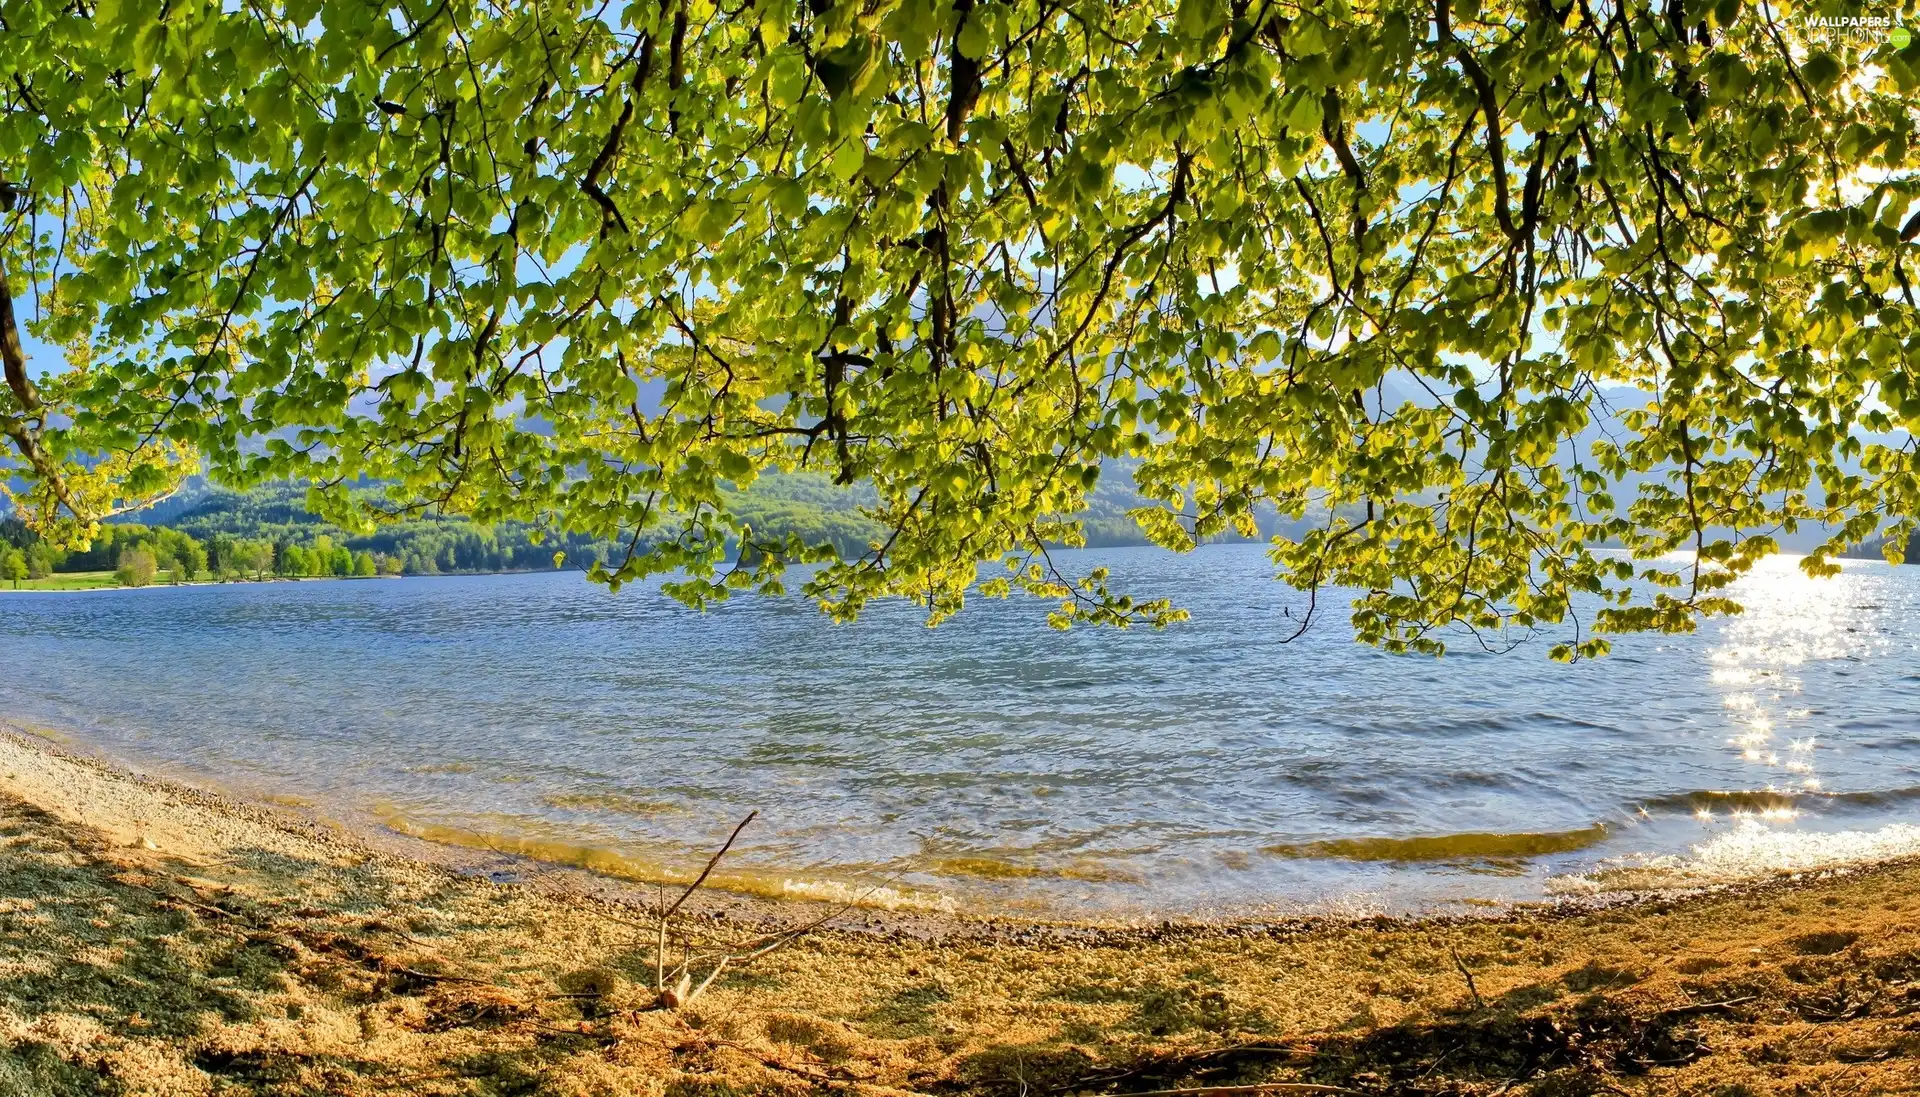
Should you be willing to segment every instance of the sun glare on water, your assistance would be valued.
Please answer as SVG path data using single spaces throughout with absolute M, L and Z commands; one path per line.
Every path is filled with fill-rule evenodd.
M 1710 655 L 1714 682 L 1728 688 L 1722 700 L 1732 727 L 1728 742 L 1743 761 L 1761 769 L 1754 784 L 1770 791 L 1815 791 L 1821 786 L 1817 769 L 1817 735 L 1809 734 L 1788 738 L 1783 755 L 1780 746 L 1781 728 L 1802 729 L 1813 715 L 1796 702 L 1803 686 L 1798 671 L 1809 662 L 1866 655 L 1877 645 L 1877 632 L 1859 628 L 1863 609 L 1855 605 L 1860 579 L 1850 574 L 1820 579 L 1804 573 L 1796 556 L 1774 556 L 1762 562 L 1736 589 L 1746 612 L 1727 621 L 1721 642 Z M 1799 814 L 1785 808 L 1761 813 L 1765 822 L 1790 822 Z
M 1710 682 L 1721 688 L 1727 748 L 1754 776 L 1741 788 L 1698 794 L 1691 815 L 1705 833 L 1687 854 L 1617 858 L 1595 871 L 1557 879 L 1549 889 L 1562 894 L 1623 890 L 1661 890 L 1727 883 L 1774 874 L 1824 870 L 1920 853 L 1920 826 L 1896 822 L 1874 830 L 1809 830 L 1798 827 L 1821 796 L 1822 716 L 1802 702 L 1804 668 L 1830 660 L 1862 660 L 1886 654 L 1896 638 L 1881 625 L 1880 606 L 1873 604 L 1871 578 L 1859 564 L 1832 578 L 1814 578 L 1801 570 L 1799 556 L 1775 556 L 1763 562 L 1735 588 L 1745 612 L 1723 622 L 1720 642 L 1709 652 Z

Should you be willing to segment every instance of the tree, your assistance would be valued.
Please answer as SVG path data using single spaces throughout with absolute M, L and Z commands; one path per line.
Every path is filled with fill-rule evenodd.
M 286 577 L 298 577 L 310 574 L 311 570 L 309 555 L 305 548 L 295 545 L 281 543 L 274 546 L 274 571 L 279 575 Z
M 352 531 L 432 505 L 488 521 L 535 516 L 624 549 L 593 571 L 611 584 L 672 572 L 666 590 L 697 605 L 747 587 L 776 591 L 786 563 L 824 558 L 803 589 L 841 617 L 886 594 L 913 597 L 938 621 L 973 591 L 1060 599 L 1059 621 L 1168 622 L 1177 608 L 1056 567 L 1047 546 L 1078 539 L 1077 513 L 1110 460 L 1135 460 L 1144 531 L 1175 550 L 1275 511 L 1289 524 L 1272 555 L 1288 583 L 1352 589 L 1357 635 L 1395 650 L 1438 650 L 1444 628 L 1527 629 L 1577 612 L 1599 632 L 1690 628 L 1786 529 L 1834 523 L 1809 572 L 1878 531 L 1897 555 L 1920 514 L 1915 257 L 1914 111 L 1920 43 L 1794 22 L 1737 0 L 1275 3 L 1270 0 L 930 0 L 396 5 L 268 0 L 246 5 L 41 5 L 10 12 L 0 75 L 0 175 L 9 181 L 0 268 L 40 303 L 35 329 L 69 359 L 32 377 L 5 292 L 0 428 L 13 443 L 23 511 L 54 537 L 84 541 L 98 515 L 166 491 L 201 462 L 232 483 L 304 477 L 314 505 Z M 766 469 L 809 469 L 873 488 L 874 538 L 854 552 L 755 531 L 729 501 Z M 394 485 L 383 503 L 348 490 L 364 476 Z M 1587 633 L 1558 655 L 1605 650 Z
M 307 547 L 313 571 L 322 574 L 330 574 L 332 570 L 332 562 L 335 545 L 332 538 L 324 533 L 314 537 Z
M 157 562 L 152 552 L 143 546 L 135 546 L 123 550 L 115 576 L 121 586 L 132 587 L 145 586 L 152 582 L 158 570 Z
M 10 546 L 0 552 L 0 579 L 10 580 L 18 590 L 20 581 L 28 576 L 28 568 L 26 554 L 19 548 Z
M 207 548 L 196 540 L 189 539 L 179 558 L 187 579 L 191 581 L 207 571 L 209 564 Z
M 352 554 L 351 575 L 360 578 L 375 577 L 378 573 L 375 557 L 370 553 L 362 551 Z
M 272 543 L 263 541 L 236 541 L 229 542 L 229 560 L 231 564 L 232 573 L 243 577 L 250 576 L 257 581 L 263 580 L 274 565 L 274 547 Z
M 274 573 L 276 561 L 276 547 L 272 542 L 260 541 L 251 544 L 251 563 L 256 579 L 263 580 L 269 575 Z

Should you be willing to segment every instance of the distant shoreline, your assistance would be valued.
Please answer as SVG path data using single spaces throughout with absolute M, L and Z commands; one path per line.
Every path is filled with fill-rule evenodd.
M 23 586 L 16 588 L 8 581 L 0 580 L 0 594 L 86 594 L 195 587 L 250 586 L 284 583 L 388 581 L 406 579 L 461 578 L 560 573 L 568 571 L 584 574 L 582 569 L 518 569 L 510 570 L 474 572 L 443 572 L 427 574 L 359 576 L 273 576 L 261 579 L 190 580 L 177 582 L 160 581 L 134 586 L 103 582 L 96 585 L 54 586 Z M 55 575 L 94 574 L 68 572 Z
M 279 583 L 350 581 L 371 581 L 385 579 L 418 578 L 418 576 L 275 576 L 263 579 L 190 580 L 177 582 L 158 581 L 135 586 L 113 583 L 104 583 L 86 586 L 22 586 L 17 588 L 4 581 L 0 581 L 0 594 L 89 594 L 105 592 L 201 587 L 263 585 Z M 503 573 L 472 573 L 477 574 L 507 574 Z M 60 574 L 87 574 L 83 573 L 55 573 Z

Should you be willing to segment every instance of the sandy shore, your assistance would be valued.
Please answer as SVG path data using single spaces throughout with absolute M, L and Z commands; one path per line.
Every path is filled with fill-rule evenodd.
M 668 1010 L 654 991 L 656 929 L 648 891 L 469 851 L 425 853 L 96 763 L 29 736 L 0 732 L 0 1094 L 518 1094 L 563 1095 L 810 1093 L 1142 1094 L 1158 1091 L 1401 1094 L 1888 1094 L 1920 1091 L 1920 866 L 1901 864 L 1660 903 L 1477 920 L 1098 928 L 850 912 L 722 975 L 690 1005 Z M 671 952 L 733 953 L 834 911 L 702 893 L 676 921 Z

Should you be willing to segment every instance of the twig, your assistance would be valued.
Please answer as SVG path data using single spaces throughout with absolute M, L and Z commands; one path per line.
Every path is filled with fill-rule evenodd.
M 700 874 L 681 894 L 671 906 L 664 910 L 660 916 L 663 921 L 671 917 L 695 891 L 697 891 L 729 850 L 745 827 L 757 817 L 757 810 L 750 812 L 735 828 L 725 843 L 710 859 Z
M 491 981 L 464 976 L 429 973 L 410 968 L 403 965 L 394 964 L 386 970 L 413 978 L 436 982 L 448 982 L 491 987 L 498 989 L 506 989 Z
M 157 893 L 162 895 L 164 900 L 195 909 L 205 913 L 228 919 L 236 919 L 252 921 L 241 914 L 208 904 L 202 903 L 175 895 L 169 895 L 165 893 Z
M 1125 1070 L 1107 1074 L 1086 1076 L 1064 1085 L 1054 1087 L 1055 1092 L 1084 1089 L 1088 1087 L 1106 1085 L 1153 1071 L 1165 1072 L 1171 1068 L 1190 1066 L 1209 1060 L 1242 1055 L 1265 1055 L 1284 1056 L 1290 1059 L 1310 1057 L 1315 1053 L 1315 1048 L 1291 1045 L 1244 1043 L 1188 1052 L 1154 1061 L 1150 1060 Z
M 399 937 L 424 949 L 433 949 L 433 946 L 409 933 L 385 921 L 376 921 L 365 928 L 370 931 L 385 932 Z
M 1659 1011 L 1654 1017 L 1659 1018 L 1690 1015 L 1726 1009 L 1755 999 L 1754 994 L 1724 1000 L 1684 1005 Z
M 680 895 L 671 906 L 664 908 L 658 916 L 656 950 L 656 972 L 655 991 L 666 991 L 664 961 L 670 919 L 693 894 L 699 889 L 731 847 L 745 827 L 757 817 L 757 809 L 749 813 L 735 828 L 721 848 L 712 856 L 698 876 Z
M 551 1025 L 535 1020 L 527 1020 L 522 1022 L 530 1027 L 557 1035 L 590 1038 L 598 1038 L 603 1035 L 594 1029 L 583 1030 L 579 1028 L 564 1028 Z
M 1485 1003 L 1477 989 L 1474 977 L 1472 973 L 1453 946 L 1449 943 L 1448 950 L 1457 968 L 1464 978 L 1468 989 L 1473 999 L 1476 1009 L 1485 1009 Z
M 696 952 L 684 933 L 680 935 L 681 959 L 671 972 L 677 981 L 670 989 L 665 959 L 671 917 L 706 879 L 743 830 L 758 815 L 756 810 L 741 821 L 727 841 L 710 859 L 705 869 L 671 906 L 664 906 L 656 917 L 656 967 L 655 990 L 660 994 L 660 1004 L 671 1010 L 686 1006 L 709 989 L 730 966 L 741 966 L 783 947 L 828 923 L 855 906 L 872 890 L 858 894 L 845 903 L 806 923 L 743 941 L 735 940 L 719 948 Z M 696 967 L 705 964 L 712 965 L 697 984 L 693 981 Z
M 752 1057 L 770 1068 L 794 1074 L 822 1084 L 833 1085 L 848 1085 L 871 1081 L 871 1076 L 857 1075 L 843 1068 L 838 1068 L 839 1076 L 807 1066 L 797 1065 L 740 1043 L 724 1039 L 708 1038 L 711 1046 L 724 1047 L 741 1052 Z
M 1192 1097 L 1200 1095 L 1254 1094 L 1288 1092 L 1307 1092 L 1360 1095 L 1362 1091 L 1334 1085 L 1300 1082 L 1268 1082 L 1240 1085 L 1207 1085 L 1129 1092 L 1114 1097 Z

